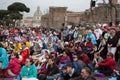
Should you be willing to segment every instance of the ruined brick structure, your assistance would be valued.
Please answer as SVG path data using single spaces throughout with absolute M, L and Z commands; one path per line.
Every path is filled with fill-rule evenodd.
M 61 24 L 64 23 L 65 26 L 70 25 L 72 23 L 76 24 L 74 25 L 77 26 L 81 23 L 82 24 L 87 24 L 91 23 L 89 24 L 94 23 L 92 24 L 99 23 L 104 23 L 115 22 L 116 18 L 119 22 L 120 20 L 120 4 L 118 4 L 118 0 L 112 0 L 112 3 L 114 7 L 110 7 L 112 6 L 108 3 L 108 4 L 99 3 L 98 6 L 91 9 L 91 8 L 86 10 L 83 12 L 79 12 L 67 11 L 67 7 L 51 7 L 49 8 L 49 12 L 46 14 L 42 16 L 41 24 L 42 26 L 55 27 L 65 27 Z M 117 14 L 117 19 L 116 17 Z M 115 9 L 116 7 L 116 11 Z

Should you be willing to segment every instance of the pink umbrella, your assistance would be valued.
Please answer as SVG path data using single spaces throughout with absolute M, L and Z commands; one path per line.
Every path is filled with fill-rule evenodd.
M 113 22 L 111 27 L 116 27 L 115 22 L 114 24 Z
M 104 29 L 105 28 L 109 28 L 110 27 L 109 24 L 105 23 L 107 24 L 103 24 Z

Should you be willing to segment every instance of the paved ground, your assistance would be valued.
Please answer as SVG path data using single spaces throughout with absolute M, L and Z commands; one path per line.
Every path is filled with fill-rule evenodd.
M 98 80 L 108 80 L 108 77 L 101 78 L 97 77 L 95 78 Z
M 5 79 L 1 78 L 0 79 L 1 80 L 16 80 L 18 79 L 7 78 L 3 78 Z

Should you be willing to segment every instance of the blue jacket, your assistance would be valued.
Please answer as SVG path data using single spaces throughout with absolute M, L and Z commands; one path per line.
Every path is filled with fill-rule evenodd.
M 73 36 L 75 38 L 79 37 L 78 36 L 78 31 L 74 31 Z
M 37 78 L 37 70 L 35 65 L 33 65 L 35 64 L 31 65 L 29 71 L 28 68 L 26 65 L 22 67 L 20 74 L 21 77 L 27 76 L 29 78 Z
M 4 48 L 0 47 L 0 61 L 2 64 L 2 69 L 3 69 L 7 68 L 9 64 L 9 60 L 8 57 L 7 52 Z
M 94 45 L 97 44 L 96 38 L 95 37 L 93 33 L 89 33 L 91 34 L 87 34 L 86 39 L 85 38 L 86 42 L 88 38 L 91 38 L 91 41 Z
M 73 62 L 73 65 L 76 71 L 80 72 L 82 69 L 82 65 L 77 62 Z

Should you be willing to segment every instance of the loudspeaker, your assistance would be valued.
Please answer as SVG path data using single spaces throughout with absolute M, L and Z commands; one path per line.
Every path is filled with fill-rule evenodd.
M 97 2 L 92 0 L 91 3 L 91 7 L 95 7 L 96 3 Z

